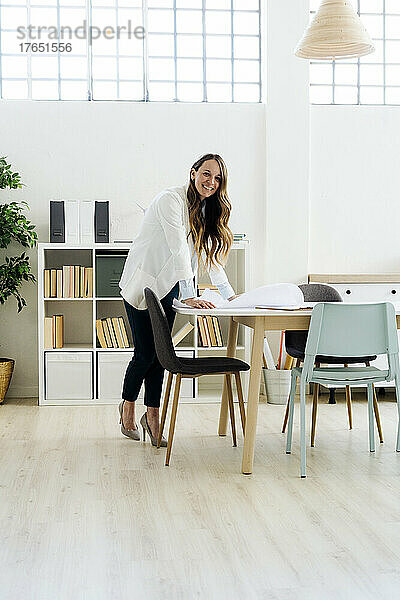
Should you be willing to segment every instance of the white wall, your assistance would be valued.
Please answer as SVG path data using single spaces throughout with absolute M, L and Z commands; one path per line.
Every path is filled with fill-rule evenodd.
M 308 22 L 308 0 L 269 0 L 267 4 L 266 23 L 267 41 L 265 54 L 267 58 L 266 71 L 267 88 L 266 93 L 267 119 L 266 135 L 267 151 L 266 176 L 267 204 L 265 243 L 266 271 L 266 281 L 273 283 L 285 281 L 296 283 L 305 281 L 308 265 L 309 183 L 309 108 L 308 61 L 295 57 L 293 51 Z
M 29 216 L 36 225 L 40 241 L 48 241 L 48 202 L 50 198 L 89 198 L 110 200 L 112 217 L 122 238 L 133 239 L 139 225 L 141 212 L 134 206 L 133 199 L 145 206 L 149 204 L 153 196 L 165 186 L 179 185 L 187 180 L 189 168 L 196 158 L 207 152 L 219 152 L 226 160 L 230 173 L 229 191 L 233 207 L 231 225 L 232 231 L 245 231 L 251 241 L 251 262 L 250 282 L 254 287 L 264 282 L 265 186 L 265 105 L 121 103 L 105 102 L 43 102 L 1 101 L 0 106 L 1 140 L 0 155 L 7 155 L 14 168 L 20 172 L 26 185 L 25 189 L 1 193 L 1 200 L 26 200 L 31 208 Z M 17 317 L 15 301 L 11 299 L 0 310 L 0 355 L 16 358 L 16 369 L 8 396 L 37 396 L 37 313 L 36 286 L 26 284 L 22 291 L 29 305 Z M 36 251 L 29 251 L 36 272 Z
M 399 167 L 400 141 L 398 133 L 400 126 L 400 107 L 380 106 L 313 106 L 311 112 L 311 193 L 309 273 L 383 273 L 400 271 L 400 245 L 399 241 L 400 219 L 400 171 Z

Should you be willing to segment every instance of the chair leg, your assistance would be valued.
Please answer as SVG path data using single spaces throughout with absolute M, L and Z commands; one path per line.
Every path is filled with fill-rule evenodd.
M 181 383 L 181 375 L 179 372 L 176 377 L 173 403 L 172 408 L 167 447 L 165 466 L 169 466 L 171 452 L 175 428 L 176 419 L 178 403 Z
M 398 413 L 398 421 L 397 436 L 396 451 L 400 453 L 400 379 L 398 375 L 397 376 L 396 374 L 395 379 L 396 397 Z
M 373 407 L 378 431 L 379 439 L 380 443 L 383 443 L 383 434 L 381 424 L 379 411 L 377 399 L 375 386 L 372 384 L 373 394 Z
M 285 414 L 283 423 L 282 428 L 282 433 L 285 433 L 286 428 L 288 421 L 289 412 L 290 398 L 290 394 L 287 401 L 287 402 Z M 301 361 L 300 359 L 296 359 L 296 363 L 295 365 L 296 367 L 300 366 Z M 294 359 L 291 360 L 294 361 Z
M 292 438 L 293 424 L 293 420 L 295 397 L 297 379 L 297 375 L 296 377 L 292 371 L 291 380 L 291 385 L 289 398 L 288 403 L 289 410 L 288 415 L 288 429 L 287 434 L 286 453 L 289 454 L 291 453 Z
M 305 378 L 303 377 L 301 378 L 300 393 L 300 443 L 301 465 L 301 478 L 306 478 L 306 451 L 305 428 L 305 389 L 306 385 Z
M 226 379 L 228 398 L 228 404 L 231 424 L 232 438 L 234 448 L 237 446 L 236 430 L 235 421 L 235 417 L 233 399 L 232 385 L 231 374 L 225 374 Z
M 350 386 L 346 386 L 345 391 L 346 400 L 348 416 L 349 425 L 349 429 L 352 430 L 353 426 L 352 417 L 352 411 L 351 394 L 351 390 Z M 349 366 L 345 362 L 344 367 L 346 368 Z
M 245 434 L 245 429 L 246 419 L 244 402 L 243 393 L 241 382 L 241 377 L 239 372 L 235 373 L 235 379 L 239 405 L 241 420 L 243 435 Z
M 373 393 L 372 384 L 368 384 L 368 411 L 369 433 L 369 442 L 370 452 L 375 452 L 375 442 L 374 429 L 373 406 Z
M 313 396 L 312 417 L 311 441 L 311 447 L 315 446 L 316 421 L 319 392 L 319 384 L 315 383 L 314 386 Z
M 380 443 L 383 443 L 383 434 L 381 424 L 379 411 L 377 399 L 376 390 L 374 384 L 372 384 L 373 394 L 373 405 L 375 417 L 376 422 L 379 436 Z M 370 366 L 370 361 L 366 361 L 366 366 Z
M 314 384 L 313 395 L 312 416 L 311 439 L 311 447 L 315 447 L 315 442 L 316 422 L 317 412 L 319 392 L 319 384 L 315 383 Z M 317 363 L 316 362 L 316 367 L 319 368 L 321 364 Z
M 284 435 L 288 421 L 289 412 L 290 402 L 290 395 L 289 395 L 286 406 L 286 409 L 284 418 L 282 426 L 282 432 Z
M 350 431 L 353 428 L 352 415 L 351 392 L 350 386 L 346 386 L 345 390 L 347 409 L 348 417 L 349 427 Z
M 159 448 L 161 443 L 161 439 L 163 434 L 166 418 L 168 407 L 173 376 L 172 372 L 168 372 L 168 376 L 165 393 L 160 426 L 158 439 L 157 446 Z

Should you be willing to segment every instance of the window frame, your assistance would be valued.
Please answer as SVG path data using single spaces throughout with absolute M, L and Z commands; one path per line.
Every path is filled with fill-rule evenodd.
M 116 83 L 116 98 L 96 97 L 94 86 L 96 79 L 93 75 L 93 59 L 96 55 L 86 35 L 86 101 L 147 102 L 195 102 L 242 103 L 236 98 L 241 85 L 254 85 L 256 100 L 246 100 L 242 102 L 254 104 L 262 102 L 262 30 L 263 4 L 262 0 L 256 0 L 257 8 L 235 8 L 235 0 L 230 0 L 230 8 L 210 8 L 205 0 L 201 0 L 201 8 L 183 7 L 177 5 L 177 0 L 173 0 L 170 7 L 148 6 L 148 0 L 142 0 L 141 12 L 143 26 L 146 32 L 141 45 L 142 73 L 141 77 L 143 92 L 141 98 L 120 98 L 119 51 L 117 41 L 114 55 L 106 55 L 116 59 L 115 74 L 112 80 L 99 77 L 99 81 L 112 81 Z M 149 65 L 153 57 L 149 52 L 149 36 L 156 34 L 163 35 L 169 32 L 149 31 L 148 23 L 149 11 L 158 10 L 173 11 L 174 27 L 173 35 L 174 41 L 174 52 L 172 57 L 163 56 L 163 58 L 172 58 L 174 65 L 174 79 L 162 81 L 170 83 L 174 86 L 174 98 L 152 100 L 150 90 L 152 81 L 158 83 L 157 79 L 151 80 L 149 76 Z M 202 38 L 202 80 L 194 83 L 201 83 L 203 92 L 201 100 L 180 100 L 178 91 L 179 85 L 192 82 L 178 78 L 178 61 L 184 59 L 178 55 L 177 43 L 179 35 L 187 37 L 196 35 Z M 62 97 L 61 82 L 82 82 L 82 78 L 62 77 L 60 67 L 60 52 L 52 53 L 43 53 L 42 56 L 57 56 L 57 77 L 44 77 L 32 78 L 31 67 L 31 59 L 35 54 L 27 52 L 27 77 L 3 77 L 2 57 L 17 57 L 22 55 L 15 52 L 0 53 L 0 99 L 8 99 L 3 97 L 3 81 L 27 81 L 27 95 L 24 100 L 41 100 L 32 97 L 32 81 L 57 81 L 58 98 L 42 99 L 46 101 L 66 101 Z M 207 40 L 221 35 L 230 36 L 230 58 L 223 59 L 230 62 L 230 77 L 226 81 L 215 79 L 211 81 L 207 78 L 207 60 L 222 60 L 222 56 L 212 56 L 207 53 Z M 195 10 L 202 10 L 202 33 L 178 32 L 177 27 L 177 13 L 191 12 Z M 230 14 L 230 34 L 206 33 L 206 17 L 213 13 Z M 234 28 L 234 16 L 241 13 L 256 14 L 258 18 L 258 33 L 235 33 Z M 257 40 L 258 58 L 235 57 L 234 40 L 241 37 L 251 37 Z M 57 25 L 60 25 L 60 2 L 36 5 L 34 0 L 21 1 L 15 4 L 5 1 L 1 8 L 25 7 L 27 11 L 27 23 L 30 23 L 30 7 L 52 8 L 57 10 Z M 257 81 L 242 81 L 237 79 L 234 68 L 238 61 L 257 64 Z M 209 100 L 208 85 L 230 85 L 230 100 Z M 93 8 L 91 0 L 84 0 L 87 32 L 93 23 Z M 118 11 L 119 7 L 117 0 L 115 7 L 110 7 L 118 24 Z M 2 33 L 1 24 L 1 9 L 0 12 L 0 50 Z M 67 101 L 83 101 L 84 97 Z M 3 31 L 16 31 L 3 29 Z M 81 58 L 85 55 L 79 54 Z

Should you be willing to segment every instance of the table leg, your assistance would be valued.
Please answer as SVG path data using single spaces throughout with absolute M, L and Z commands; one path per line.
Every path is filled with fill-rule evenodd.
M 256 430 L 258 410 L 260 383 L 261 369 L 263 349 L 264 333 L 264 319 L 256 319 L 253 335 L 250 375 L 248 394 L 247 414 L 242 464 L 242 473 L 247 474 L 251 474 L 253 469 L 254 451 Z
M 222 436 L 226 435 L 227 424 L 228 410 L 228 392 L 227 387 L 226 378 L 224 378 L 223 392 L 221 402 L 219 423 L 218 434 Z M 227 357 L 236 357 L 236 351 L 238 332 L 238 324 L 231 316 L 230 320 L 228 337 L 227 350 Z

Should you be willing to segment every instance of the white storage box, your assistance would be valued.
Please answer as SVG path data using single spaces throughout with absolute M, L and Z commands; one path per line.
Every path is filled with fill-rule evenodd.
M 93 357 L 92 352 L 45 352 L 45 392 L 46 400 L 89 400 L 93 399 Z
M 122 396 L 122 390 L 124 378 L 127 366 L 132 358 L 132 352 L 98 352 L 98 399 L 107 400 L 120 400 Z M 193 391 L 194 387 L 192 379 L 182 379 L 180 398 L 193 398 L 194 394 Z M 185 351 L 179 350 L 176 355 L 191 358 L 195 355 L 193 351 Z M 164 379 L 162 399 L 163 398 L 167 377 L 166 373 Z M 143 385 L 139 395 L 140 400 L 144 397 Z

